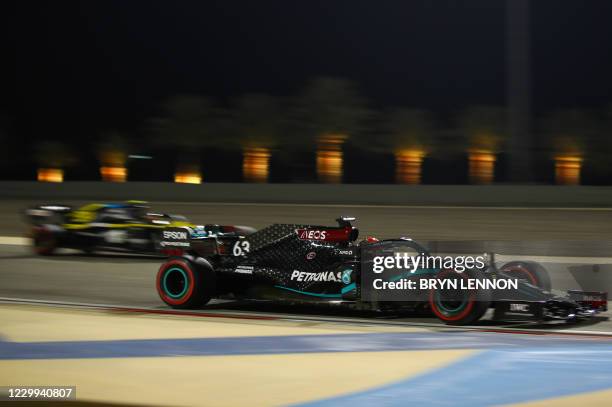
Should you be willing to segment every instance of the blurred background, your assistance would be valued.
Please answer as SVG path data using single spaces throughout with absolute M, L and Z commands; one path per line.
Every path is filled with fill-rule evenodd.
M 522 0 L 438 0 L 329 2 L 233 1 L 107 1 L 17 2 L 2 17 L 4 52 L 0 111 L 1 179 L 51 182 L 97 180 L 113 182 L 156 181 L 195 183 L 233 182 L 278 183 L 476 184 L 506 183 L 612 185 L 612 170 L 608 163 L 612 148 L 612 54 L 610 50 L 612 3 L 604 1 Z
M 3 1 L 0 18 L 0 294 L 0 385 L 76 385 L 79 405 L 312 405 L 425 405 L 612 405 L 612 325 L 609 312 L 578 324 L 496 323 L 487 318 L 469 330 L 449 330 L 428 315 L 351 312 L 343 308 L 214 301 L 202 310 L 180 312 L 166 308 L 154 287 L 160 258 L 114 253 L 92 256 L 76 250 L 45 258 L 31 254 L 30 226 L 21 215 L 27 206 L 58 202 L 80 208 L 88 200 L 149 199 L 157 212 L 183 214 L 196 224 L 249 225 L 259 229 L 273 223 L 325 225 L 340 214 L 357 216 L 362 237 L 395 238 L 408 235 L 439 251 L 492 251 L 511 260 L 535 260 L 548 267 L 555 289 L 611 290 L 612 156 L 612 1 L 600 0 L 292 0 L 137 0 Z

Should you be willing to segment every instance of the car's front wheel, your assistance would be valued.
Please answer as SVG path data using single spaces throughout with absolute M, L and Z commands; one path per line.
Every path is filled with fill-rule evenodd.
M 167 260 L 160 268 L 157 275 L 156 284 L 158 293 L 161 299 L 168 305 L 174 308 L 183 309 L 196 308 L 208 303 L 214 294 L 215 287 L 214 272 L 208 267 L 196 264 L 188 259 L 176 257 Z
M 479 320 L 486 312 L 491 302 L 491 294 L 488 290 L 470 289 L 462 288 L 463 286 L 468 287 L 467 280 L 472 278 L 479 279 L 487 278 L 479 270 L 471 270 L 460 273 L 453 270 L 443 270 L 435 276 L 437 280 L 444 283 L 445 288 L 431 289 L 429 295 L 429 305 L 434 315 L 447 324 L 452 325 L 466 325 L 471 324 Z

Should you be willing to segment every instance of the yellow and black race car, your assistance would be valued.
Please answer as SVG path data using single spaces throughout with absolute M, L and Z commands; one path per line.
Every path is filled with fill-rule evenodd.
M 35 252 L 41 255 L 52 255 L 57 249 L 64 248 L 81 250 L 89 254 L 98 251 L 116 251 L 149 254 L 157 254 L 163 230 L 168 227 L 194 227 L 184 216 L 149 212 L 149 206 L 144 201 L 128 201 L 121 203 L 92 203 L 76 208 L 64 205 L 41 205 L 27 209 L 24 214 L 32 227 L 30 235 Z

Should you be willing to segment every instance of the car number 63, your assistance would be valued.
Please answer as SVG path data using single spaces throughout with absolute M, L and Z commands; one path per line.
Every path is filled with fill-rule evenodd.
M 233 244 L 232 254 L 235 256 L 242 256 L 249 252 L 250 250 L 250 243 L 247 241 L 236 241 L 234 245 Z

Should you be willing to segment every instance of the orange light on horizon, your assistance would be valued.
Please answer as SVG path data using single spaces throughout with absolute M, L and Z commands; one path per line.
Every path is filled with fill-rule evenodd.
M 329 134 L 319 138 L 318 147 L 316 154 L 316 165 L 318 180 L 325 183 L 341 183 L 343 174 L 343 158 L 342 145 L 347 138 L 347 135 L 337 134 Z
M 407 149 L 403 150 L 395 151 L 396 173 L 396 183 L 405 184 L 421 184 L 422 164 L 425 155 L 424 151 L 415 149 Z
M 245 148 L 243 155 L 243 179 L 247 182 L 260 183 L 264 183 L 268 181 L 269 173 L 269 163 L 271 154 L 268 148 Z
M 115 167 L 101 166 L 100 169 L 100 173 L 103 181 L 108 182 L 126 182 L 127 178 L 127 169 L 124 167 Z
M 317 152 L 317 172 L 319 180 L 325 183 L 341 183 L 342 179 L 343 156 L 341 151 L 319 150 Z
M 496 157 L 493 152 L 486 150 L 469 150 L 469 168 L 468 172 L 470 183 L 475 184 L 489 184 L 493 182 Z
M 199 172 L 193 171 L 195 172 L 179 172 L 175 173 L 174 180 L 175 183 L 199 184 L 201 184 L 202 180 L 202 176 Z
M 578 156 L 555 156 L 555 183 L 561 185 L 579 185 L 581 180 L 581 168 L 583 159 Z
M 37 172 L 37 180 L 40 182 L 59 182 L 59 183 L 63 182 L 64 172 L 62 169 L 54 168 L 39 168 Z

